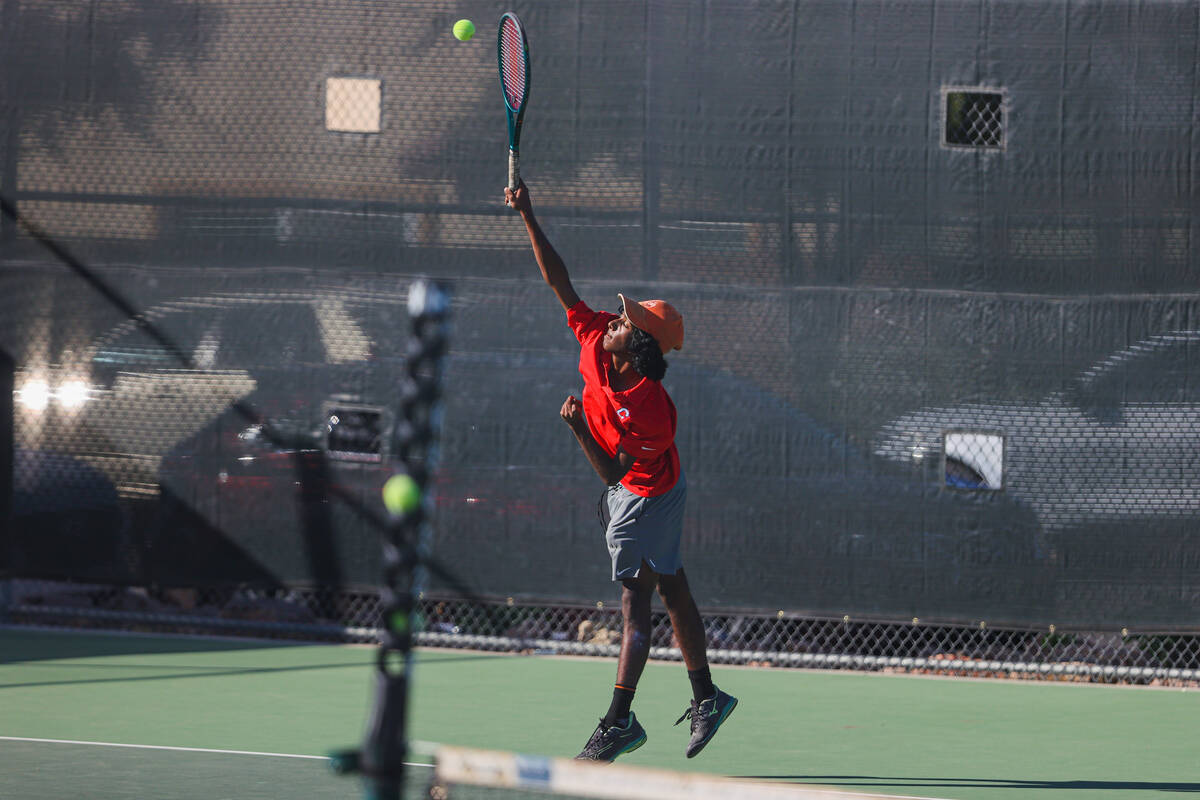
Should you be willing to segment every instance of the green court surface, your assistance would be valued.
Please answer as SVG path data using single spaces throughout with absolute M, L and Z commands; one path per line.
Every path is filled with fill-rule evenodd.
M 687 724 L 672 727 L 690 699 L 686 673 L 679 663 L 650 662 L 639 686 L 635 709 L 650 737 L 645 747 L 621 759 L 622 764 L 830 786 L 844 791 L 935 798 L 1147 798 L 1200 791 L 1200 691 L 716 667 L 716 683 L 741 699 L 737 710 L 706 750 L 693 761 L 683 756 Z M 363 796 L 358 779 L 333 776 L 322 758 L 328 751 L 360 744 L 371 699 L 374 648 L 129 635 L 125 636 L 0 628 L 0 798 L 350 798 Z M 578 752 L 608 704 L 615 667 L 613 660 L 503 655 L 446 650 L 422 650 L 414 674 L 410 734 L 415 740 L 569 757 Z

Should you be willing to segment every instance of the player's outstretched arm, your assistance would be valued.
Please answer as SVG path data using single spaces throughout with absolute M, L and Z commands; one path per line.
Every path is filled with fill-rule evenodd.
M 515 192 L 505 187 L 505 203 L 519 212 L 526 226 L 537 263 L 544 279 L 552 289 L 565 310 L 577 304 L 580 300 L 571 283 L 564 263 L 545 235 L 533 212 L 528 190 L 522 180 Z

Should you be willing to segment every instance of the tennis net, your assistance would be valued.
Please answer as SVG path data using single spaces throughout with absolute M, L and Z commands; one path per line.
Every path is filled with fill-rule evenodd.
M 610 800 L 809 800 L 851 800 L 855 798 L 882 798 L 886 795 L 849 793 L 807 785 L 771 783 L 657 769 L 624 766 L 442 745 L 434 750 L 434 768 L 427 796 L 432 800 L 504 800 L 537 796 Z

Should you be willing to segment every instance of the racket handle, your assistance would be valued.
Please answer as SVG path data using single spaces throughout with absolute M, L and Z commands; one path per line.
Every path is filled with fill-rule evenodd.
M 509 189 L 515 192 L 517 189 L 520 181 L 519 162 L 519 158 L 516 151 L 510 149 L 509 153 L 508 182 Z

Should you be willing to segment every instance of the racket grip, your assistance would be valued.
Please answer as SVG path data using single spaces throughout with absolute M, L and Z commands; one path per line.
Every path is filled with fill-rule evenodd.
M 517 189 L 520 181 L 519 162 L 519 158 L 516 151 L 510 149 L 509 154 L 508 181 L 509 189 L 515 192 Z

